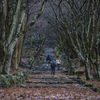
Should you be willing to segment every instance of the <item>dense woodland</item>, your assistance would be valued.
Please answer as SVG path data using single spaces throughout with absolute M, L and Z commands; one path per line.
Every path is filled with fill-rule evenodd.
M 80 64 L 81 62 L 85 67 L 86 78 L 87 80 L 91 79 L 90 71 L 92 67 L 97 78 L 100 78 L 100 74 L 99 57 L 99 38 L 100 32 L 99 34 L 100 28 L 99 30 L 100 22 L 100 2 L 95 0 L 96 1 L 92 0 L 88 1 L 84 0 L 83 1 L 77 0 L 76 1 L 70 0 L 66 0 L 64 1 L 62 0 L 58 3 L 56 3 L 52 0 L 52 2 L 50 2 L 50 6 L 51 5 L 54 12 L 55 14 L 56 20 L 54 23 L 53 21 L 49 19 L 48 22 L 50 22 L 51 25 L 54 25 L 56 33 L 58 33 L 56 37 L 57 45 L 57 46 L 60 51 L 65 53 L 68 58 L 69 63 L 70 63 L 70 59 L 77 58 L 81 59 L 80 60 Z
M 21 54 L 22 54 L 23 40 L 27 39 L 26 42 L 29 39 L 30 46 L 35 40 L 39 42 L 40 42 L 39 46 L 35 45 L 38 49 L 35 55 L 34 54 L 34 59 L 40 54 L 40 52 L 44 45 L 46 41 L 50 37 L 54 39 L 54 45 L 56 48 L 60 53 L 60 54 L 65 53 L 63 54 L 67 57 L 66 60 L 68 63 L 72 64 L 74 59 L 78 58 L 81 64 L 85 66 L 86 79 L 89 80 L 91 79 L 91 75 L 90 73 L 91 69 L 93 70 L 96 78 L 100 78 L 100 67 L 99 58 L 100 52 L 99 53 L 100 45 L 99 47 L 100 43 L 99 44 L 100 38 L 100 8 L 100 1 L 94 0 L 86 1 L 88 0 L 75 0 L 77 1 L 69 0 L 47 0 L 42 1 L 44 2 L 32 0 L 34 1 L 28 0 L 1 0 L 0 3 L 0 55 L 0 73 L 3 74 L 9 74 L 12 63 L 15 70 L 16 69 L 17 69 L 20 63 Z M 48 24 L 48 28 L 45 26 L 47 29 L 45 33 L 42 27 L 42 31 L 38 33 L 38 35 L 34 34 L 32 39 L 30 35 L 28 35 L 28 31 L 32 30 L 31 26 L 32 27 L 41 15 L 43 12 L 46 2 L 47 2 L 51 10 L 50 10 L 53 14 L 49 17 L 46 12 L 46 16 L 42 16 L 44 19 Z M 35 15 L 32 11 L 34 10 L 34 8 L 31 12 L 30 10 L 34 5 L 38 5 L 40 2 L 41 6 Z M 30 67 L 31 69 L 33 62 L 34 64 L 34 60 L 33 59 L 31 66 Z M 72 71 L 72 69 L 70 66 L 70 70 Z M 39 30 L 39 27 L 36 29 Z M 26 33 L 26 37 L 24 36 Z M 38 39 L 36 40 L 36 38 L 40 38 Z
M 80 79 L 81 80 L 80 84 L 83 85 L 81 84 L 89 85 L 85 82 L 93 81 L 92 80 L 99 84 L 100 79 L 100 0 L 0 0 L 0 88 L 2 87 L 7 88 L 11 87 L 12 84 L 19 84 L 18 82 L 22 83 L 28 78 L 29 79 L 27 72 L 22 71 L 21 74 L 17 73 L 17 74 L 13 72 L 18 72 L 20 67 L 24 70 L 28 69 L 27 70 L 31 72 L 35 70 L 33 69 L 38 69 L 37 66 L 42 70 L 42 67 L 45 69 L 47 67 L 43 67 L 46 64 L 42 64 L 42 62 L 45 63 L 44 61 L 46 53 L 44 54 L 45 50 L 46 52 L 46 47 L 51 48 L 52 55 L 54 55 L 53 50 L 55 54 L 55 58 L 59 57 L 61 60 L 61 66 L 65 73 L 62 76 L 61 72 L 57 77 L 55 76 L 42 76 L 42 73 L 40 76 L 30 76 L 30 80 L 33 77 L 35 84 L 35 78 L 43 78 L 47 77 L 47 79 L 52 78 L 50 79 L 55 78 L 55 80 L 60 77 L 59 82 L 55 84 L 65 84 L 67 79 L 72 79 L 68 76 L 65 75 L 75 75 L 77 76 L 76 80 Z M 96 88 L 92 86 L 94 85 L 89 84 L 95 92 L 100 92 L 100 84 Z M 80 77 L 84 72 L 85 77 L 82 81 Z M 67 90 L 67 91 L 76 91 L 76 87 L 75 90 L 74 90 L 73 85 L 70 85 L 71 87 L 72 90 Z M 62 92 L 66 92 L 66 86 L 61 86 L 65 90 L 61 89 Z M 44 88 L 43 96 L 47 90 L 49 93 L 49 89 L 45 90 Z M 94 97 L 90 97 L 95 99 L 92 100 L 98 100 L 99 100 L 97 95 L 97 99 Z M 54 92 L 52 94 L 58 91 L 50 89 L 50 90 Z M 72 99 L 75 100 L 81 100 L 76 98 L 78 96 L 73 96 L 77 99 Z M 32 92 L 35 97 L 35 92 L 40 90 L 35 90 L 37 91 Z M 59 93 L 60 92 L 58 87 L 54 86 L 54 87 L 58 89 Z M 83 93 L 86 93 L 87 90 L 83 90 Z M 31 81 L 27 81 L 27 83 L 32 83 Z M 31 97 L 31 92 L 29 93 L 30 97 Z M 68 100 L 66 99 L 59 99 L 62 100 Z M 4 91 L 0 91 L 1 94 Z M 73 93 L 72 94 L 75 92 L 71 92 L 68 94 Z M 25 97 L 22 94 L 21 97 Z M 72 83 L 71 84 L 75 82 L 71 81 Z M 82 71 L 80 70 L 82 67 Z M 48 84 L 46 82 L 46 81 L 44 83 Z M 20 87 L 19 90 L 17 91 L 20 91 Z M 81 90 L 77 91 L 80 92 Z M 13 100 L 13 96 L 12 99 L 10 100 Z M 62 79 L 65 78 L 65 80 Z M 4 98 L 3 95 L 2 98 Z M 88 96 L 86 99 L 87 100 Z M 34 100 L 36 99 L 31 99 Z

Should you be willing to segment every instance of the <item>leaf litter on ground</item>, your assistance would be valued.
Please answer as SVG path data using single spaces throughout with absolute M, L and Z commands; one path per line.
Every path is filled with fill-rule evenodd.
M 100 93 L 90 91 L 87 87 L 87 89 L 76 88 L 75 84 L 71 84 L 73 85 L 68 86 L 68 88 L 27 88 L 29 87 L 25 88 L 17 87 L 16 85 L 12 85 L 14 86 L 8 89 L 0 89 L 0 100 L 76 100 L 74 99 L 79 100 L 100 100 Z M 58 74 L 56 75 L 59 76 L 64 76 L 66 75 Z M 47 75 L 50 76 L 54 76 L 52 75 Z M 80 86 L 79 84 L 78 86 Z

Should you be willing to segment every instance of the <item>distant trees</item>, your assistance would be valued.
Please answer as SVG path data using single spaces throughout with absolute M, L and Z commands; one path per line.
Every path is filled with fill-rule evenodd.
M 63 50 L 63 52 L 68 53 L 72 50 L 76 52 L 74 53 L 79 57 L 81 61 L 85 66 L 86 79 L 88 80 L 91 79 L 90 70 L 91 64 L 94 66 L 95 72 L 97 78 L 100 78 L 100 72 L 99 57 L 99 53 L 98 48 L 100 32 L 100 1 L 96 0 L 65 0 L 61 0 L 58 2 L 54 2 L 54 0 L 50 0 L 50 3 L 52 7 L 56 17 L 56 23 L 53 23 L 56 29 L 56 31 L 58 34 L 58 44 L 61 50 Z
M 20 39 L 22 35 L 26 33 L 34 24 L 40 16 L 42 13 L 44 9 L 45 3 L 46 5 L 47 0 L 43 0 L 42 5 L 39 11 L 38 12 L 30 22 L 24 29 L 21 29 L 23 21 L 24 21 L 26 10 L 26 6 L 27 0 L 1 0 L 2 2 L 1 6 L 2 8 L 2 12 L 1 10 L 2 16 L 1 15 L 2 22 L 1 33 L 0 48 L 0 73 L 5 74 L 9 74 L 11 65 L 12 56 L 15 45 L 19 39 Z M 20 14 L 19 12 L 20 10 Z

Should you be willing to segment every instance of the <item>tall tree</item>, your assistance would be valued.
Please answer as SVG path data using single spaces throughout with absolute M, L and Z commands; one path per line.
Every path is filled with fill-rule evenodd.
M 87 80 L 91 79 L 90 70 L 90 63 L 94 64 L 94 65 L 96 68 L 97 73 L 97 77 L 100 77 L 99 61 L 98 46 L 98 36 L 100 31 L 99 26 L 100 28 L 100 10 L 99 12 L 100 6 L 100 1 L 92 0 L 88 1 L 84 0 L 75 0 L 77 1 L 71 0 L 64 0 L 66 1 L 60 0 L 60 2 L 58 4 L 53 1 L 55 0 L 51 0 L 52 4 L 51 5 L 55 14 L 57 21 L 57 25 L 60 31 L 59 31 L 61 36 L 64 35 L 63 37 L 62 44 L 64 39 L 68 41 L 70 41 L 72 48 L 73 49 L 84 64 L 85 66 L 86 78 Z M 59 13 L 55 11 L 58 7 Z M 68 49 L 64 47 L 66 50 Z
M 0 45 L 1 48 L 0 49 L 0 73 L 7 74 L 9 74 L 10 70 L 12 55 L 15 45 L 19 38 L 28 31 L 31 27 L 35 23 L 42 13 L 44 9 L 45 3 L 46 5 L 47 0 L 43 0 L 42 5 L 40 9 L 33 19 L 31 21 L 24 29 L 22 32 L 21 28 L 22 24 L 25 14 L 26 4 L 26 0 L 14 0 L 16 1 L 8 0 L 2 0 L 2 14 L 3 12 L 2 20 L 3 18 L 2 22 L 3 20 L 2 25 L 2 29 Z M 18 13 L 18 12 L 21 7 L 21 12 L 20 21 L 21 22 L 17 23 L 18 21 L 18 17 L 17 19 Z M 17 33 L 15 35 L 15 29 Z M 12 5 L 13 4 L 15 5 Z

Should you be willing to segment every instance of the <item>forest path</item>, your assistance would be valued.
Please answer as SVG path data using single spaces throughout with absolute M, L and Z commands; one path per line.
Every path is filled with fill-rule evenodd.
M 51 55 L 50 56 L 52 60 L 56 60 L 55 55 L 53 49 L 54 48 L 50 48 L 46 47 L 44 53 L 44 58 L 42 64 L 33 70 L 33 74 L 50 74 L 51 73 L 51 69 L 50 64 L 48 67 L 47 64 L 46 59 L 47 55 Z M 63 73 L 68 71 L 64 68 L 60 67 L 60 69 L 58 71 L 56 66 L 55 71 L 56 73 L 55 74 L 62 73 L 65 74 Z
M 55 59 L 55 55 L 53 49 L 51 48 L 47 48 L 46 46 L 45 50 L 44 55 L 45 56 L 43 61 L 41 65 L 38 67 L 32 70 L 32 73 L 34 74 L 29 75 L 27 80 L 25 80 L 23 84 L 21 84 L 18 86 L 16 85 L 12 87 L 9 89 L 2 89 L 2 92 L 0 89 L 0 100 L 100 100 L 100 93 L 90 91 L 87 87 L 84 86 L 79 84 L 79 79 L 73 76 L 65 75 L 65 71 L 66 73 L 67 71 L 65 68 L 61 67 L 60 66 L 60 70 L 57 70 L 57 67 L 56 70 L 55 75 L 51 75 L 50 72 L 50 67 L 47 67 L 47 64 L 45 59 L 48 54 L 51 55 L 52 59 Z

